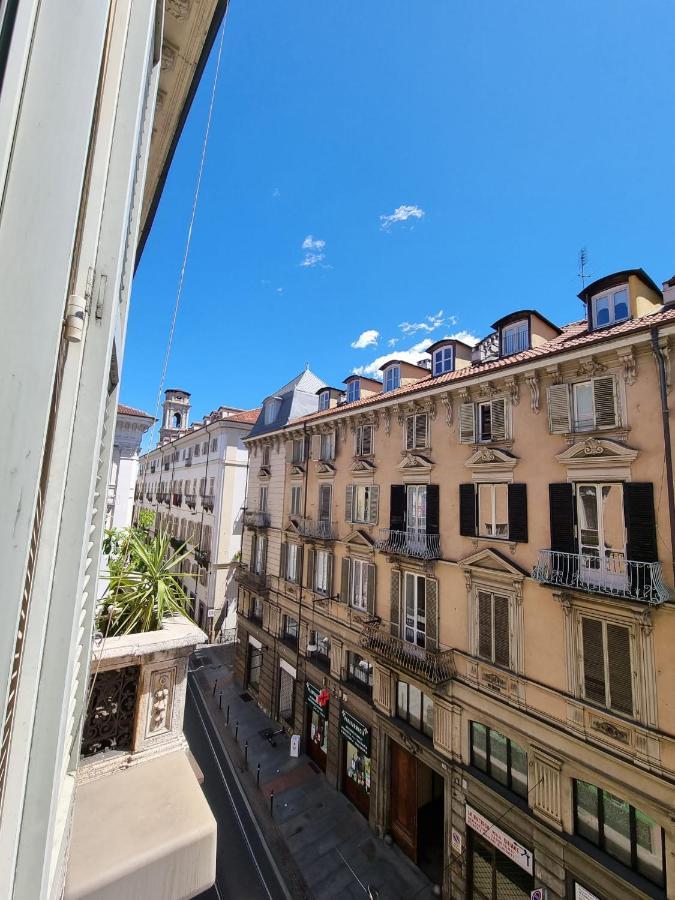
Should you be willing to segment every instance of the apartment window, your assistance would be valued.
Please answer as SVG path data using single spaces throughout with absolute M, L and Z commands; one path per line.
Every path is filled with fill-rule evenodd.
M 494 400 L 462 404 L 460 408 L 460 443 L 492 442 L 505 440 L 508 436 L 507 407 L 505 397 Z
M 510 631 L 509 598 L 478 589 L 478 656 L 488 661 L 509 668 L 511 663 Z
M 247 688 L 255 692 L 258 691 L 260 683 L 260 676 L 263 663 L 263 654 L 261 649 L 249 644 L 248 653 L 248 667 Z
M 270 449 L 269 445 L 265 445 L 262 449 L 262 466 L 269 467 L 270 463 Z
M 351 607 L 362 611 L 372 611 L 374 607 L 375 575 L 375 565 L 364 560 L 345 558 L 342 564 L 342 598 L 347 597 Z
M 434 352 L 432 357 L 433 375 L 437 376 L 454 370 L 454 357 L 453 348 L 449 346 L 438 349 Z
M 292 543 L 283 545 L 286 549 L 286 554 L 285 567 L 281 567 L 285 573 L 286 580 L 297 583 L 299 579 L 299 566 L 300 550 L 299 545 Z
M 335 455 L 335 432 L 330 432 L 321 434 L 320 439 L 320 461 L 330 461 L 334 459 Z
M 292 445 L 292 462 L 295 464 L 299 464 L 305 461 L 305 438 L 298 438 L 293 440 Z
M 428 415 L 423 413 L 406 416 L 405 429 L 406 450 L 415 450 L 427 448 L 429 444 L 428 421 Z
M 329 670 L 330 667 L 330 650 L 331 646 L 330 639 L 327 635 L 317 630 L 313 630 L 309 632 L 309 637 L 307 651 L 307 655 L 314 660 L 314 662 Z
M 292 643 L 297 643 L 298 639 L 298 621 L 289 615 L 283 615 L 283 639 Z
M 379 485 L 348 485 L 346 489 L 346 521 L 358 524 L 374 524 L 378 521 L 379 507 Z
M 433 701 L 432 697 L 424 693 L 414 685 L 399 680 L 397 687 L 397 717 L 406 722 L 414 728 L 429 737 L 433 738 Z
M 207 456 L 208 452 L 209 444 L 208 440 L 203 442 L 202 447 L 202 454 Z
M 479 484 L 477 488 L 478 498 L 478 536 L 508 538 L 508 484 Z
M 256 596 L 253 600 L 252 613 L 251 611 L 252 618 L 256 620 L 257 622 L 262 623 L 264 610 L 264 603 L 262 599 Z
M 360 399 L 360 380 L 354 380 L 349 383 L 347 387 L 347 402 L 349 403 L 357 401 Z
M 630 715 L 634 714 L 633 691 L 633 669 L 631 655 L 631 632 L 629 627 L 586 616 L 580 616 L 583 677 L 583 694 L 586 699 L 612 710 Z
M 502 356 L 508 356 L 529 349 L 529 324 L 527 319 L 515 322 L 504 327 L 501 332 L 501 338 Z
M 198 442 L 194 447 L 194 449 L 193 453 L 194 457 L 199 457 L 201 453 L 200 446 Z
M 592 298 L 593 324 L 594 328 L 600 328 L 629 319 L 628 287 L 624 286 L 607 291 Z
M 318 520 L 320 524 L 326 525 L 330 524 L 331 520 L 332 488 L 330 484 L 323 484 L 319 486 L 318 507 Z
M 267 540 L 264 535 L 257 535 L 255 540 L 254 553 L 254 573 L 260 575 L 264 575 L 266 567 L 266 558 Z
M 281 398 L 272 398 L 265 401 L 264 408 L 264 424 L 271 424 L 276 421 L 281 407 Z
M 403 578 L 404 624 L 403 634 L 405 641 L 424 648 L 426 644 L 427 621 L 426 612 L 426 586 L 427 578 L 406 571 Z
M 268 500 L 268 488 L 266 485 L 260 487 L 259 492 L 259 511 L 263 512 L 267 512 Z
M 612 857 L 660 887 L 665 887 L 665 854 L 663 829 L 647 815 L 613 794 L 594 785 L 581 780 L 574 780 L 574 832 Z
M 388 392 L 397 389 L 400 385 L 400 366 L 394 365 L 387 368 L 384 372 L 384 380 L 383 391 Z
M 372 694 L 373 682 L 373 664 L 358 654 L 350 651 L 348 654 L 347 674 L 348 680 L 355 682 Z
M 471 764 L 505 787 L 524 799 L 528 797 L 528 774 L 527 753 L 513 741 L 497 731 L 479 723 L 471 722 Z
M 290 503 L 290 515 L 300 515 L 302 508 L 302 486 L 291 486 Z
M 202 498 L 205 495 L 206 491 L 206 477 L 204 477 L 199 479 L 199 494 Z
M 357 426 L 355 434 L 355 454 L 358 456 L 367 456 L 373 454 L 373 434 L 374 430 L 371 424 Z
M 569 384 L 550 385 L 548 391 L 549 426 L 551 433 L 559 433 L 584 432 L 616 427 L 620 422 L 615 376 L 602 376 Z
M 218 448 L 218 439 L 214 437 L 211 441 L 211 452 L 216 452 Z
M 322 411 L 328 409 L 330 404 L 330 391 L 322 391 L 319 396 L 319 410 Z
M 331 561 L 331 554 L 327 551 L 320 550 L 316 552 L 314 567 L 314 590 L 318 593 L 325 595 L 329 595 L 330 585 Z
M 460 523 L 459 531 L 462 536 L 508 540 L 519 543 L 528 543 L 528 521 L 527 488 L 526 484 L 497 482 L 499 483 L 468 483 L 459 485 L 460 495 L 459 513 Z

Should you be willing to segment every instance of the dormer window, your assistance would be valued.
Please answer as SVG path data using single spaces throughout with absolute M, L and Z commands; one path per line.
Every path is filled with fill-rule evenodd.
M 360 399 L 360 380 L 354 380 L 349 383 L 347 389 L 347 402 L 349 403 L 354 402 Z
M 272 424 L 278 417 L 281 405 L 281 398 L 270 398 L 265 402 L 264 409 L 264 424 Z
M 397 365 L 392 365 L 384 371 L 384 386 L 383 390 L 386 392 L 392 391 L 396 389 L 400 386 L 400 367 Z
M 320 393 L 319 398 L 319 410 L 322 411 L 328 409 L 330 404 L 330 392 L 331 391 L 327 390 Z
M 501 356 L 508 356 L 529 349 L 529 327 L 527 318 L 512 323 L 503 327 L 501 333 Z
M 454 359 L 453 348 L 450 346 L 446 346 L 435 351 L 433 355 L 433 375 L 437 376 L 454 370 Z
M 592 298 L 593 320 L 593 328 L 601 328 L 629 319 L 629 302 L 627 285 L 624 285 L 597 295 Z

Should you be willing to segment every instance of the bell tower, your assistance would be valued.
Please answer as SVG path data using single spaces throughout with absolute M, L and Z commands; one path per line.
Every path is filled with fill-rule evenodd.
M 162 445 L 165 441 L 176 437 L 189 428 L 190 398 L 190 393 L 179 389 L 166 389 L 164 398 L 162 424 L 159 436 L 159 444 Z

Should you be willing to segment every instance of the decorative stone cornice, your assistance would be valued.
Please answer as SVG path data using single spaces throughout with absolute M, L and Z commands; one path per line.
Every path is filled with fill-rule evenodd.
M 606 366 L 601 363 L 592 355 L 582 361 L 576 370 L 576 374 L 581 377 L 584 376 L 595 376 L 606 372 Z

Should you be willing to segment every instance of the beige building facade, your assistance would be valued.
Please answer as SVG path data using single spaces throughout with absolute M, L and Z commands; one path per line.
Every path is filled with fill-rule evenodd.
M 582 291 L 585 319 L 561 328 L 530 309 L 502 317 L 476 348 L 448 339 L 432 346 L 422 367 L 392 360 L 384 367 L 382 384 L 350 375 L 346 390 L 318 389 L 318 411 L 249 438 L 250 467 L 239 596 L 238 677 L 263 708 L 303 737 L 305 749 L 335 786 L 346 793 L 380 836 L 389 835 L 449 897 L 526 898 L 539 887 L 555 898 L 675 897 L 675 751 L 673 555 L 673 497 L 670 351 L 675 331 L 675 309 L 642 269 L 602 278 Z

